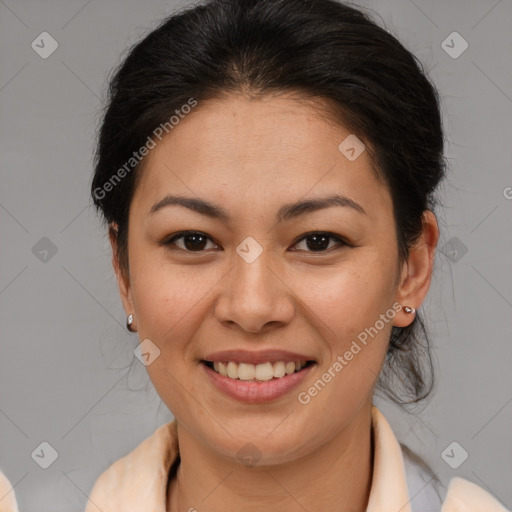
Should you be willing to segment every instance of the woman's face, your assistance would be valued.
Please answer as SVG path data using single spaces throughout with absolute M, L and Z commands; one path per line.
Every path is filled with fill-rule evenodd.
M 367 152 L 350 139 L 338 148 L 351 132 L 329 121 L 308 103 L 284 96 L 253 100 L 241 95 L 233 95 L 197 106 L 148 155 L 141 182 L 135 192 L 129 214 L 128 250 L 130 265 L 129 281 L 119 280 L 126 313 L 134 313 L 136 327 L 145 352 L 149 352 L 147 369 L 155 388 L 181 425 L 205 446 L 219 454 L 236 459 L 253 449 L 266 463 L 279 463 L 310 453 L 346 428 L 364 406 L 370 406 L 373 388 L 385 356 L 392 325 L 406 326 L 413 318 L 397 308 L 397 303 L 419 307 L 428 288 L 428 278 L 417 288 L 405 271 L 397 275 L 397 243 L 390 192 L 375 178 Z M 151 209 L 169 195 L 196 200 L 196 209 L 169 201 Z M 217 373 L 207 361 L 225 361 L 228 376 Z M 310 361 L 302 370 L 289 375 L 293 361 Z M 343 198 L 320 207 L 306 201 L 323 201 L 336 195 Z M 200 232 L 201 236 L 187 235 L 170 240 L 182 231 Z M 323 236 L 307 235 L 314 231 L 329 232 Z

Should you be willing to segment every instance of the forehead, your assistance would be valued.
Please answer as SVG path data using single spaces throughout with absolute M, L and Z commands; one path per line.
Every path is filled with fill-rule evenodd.
M 276 205 L 301 198 L 336 193 L 347 195 L 364 206 L 368 212 L 391 208 L 391 199 L 386 188 L 376 178 L 368 152 L 364 150 L 355 159 L 350 158 L 354 153 L 344 153 L 347 139 L 352 146 L 358 141 L 349 129 L 334 122 L 325 105 L 291 96 L 271 96 L 255 99 L 242 95 L 230 95 L 200 104 L 189 114 L 183 117 L 147 156 L 134 202 L 146 211 L 167 193 L 181 192 L 192 196 L 216 198 L 227 208 L 241 202 L 240 207 L 267 208 L 274 201 Z M 363 146 L 354 147 L 359 152 Z

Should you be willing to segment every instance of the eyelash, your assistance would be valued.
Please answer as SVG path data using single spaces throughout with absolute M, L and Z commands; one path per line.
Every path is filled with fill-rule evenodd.
M 188 253 L 200 253 L 205 252 L 205 250 L 193 251 L 176 247 L 172 247 L 175 241 L 183 238 L 188 235 L 197 235 L 205 237 L 210 241 L 214 241 L 204 233 L 197 231 L 182 231 L 161 242 L 161 245 L 165 246 L 171 250 L 176 250 Z M 321 235 L 337 241 L 340 246 L 338 249 L 344 246 L 351 246 L 345 240 L 331 232 L 318 231 L 314 231 L 305 234 L 294 243 L 293 246 L 306 239 L 315 235 Z M 304 250 L 312 254 L 319 254 L 326 253 L 330 254 L 332 251 L 332 247 L 327 249 L 319 251 L 312 251 Z

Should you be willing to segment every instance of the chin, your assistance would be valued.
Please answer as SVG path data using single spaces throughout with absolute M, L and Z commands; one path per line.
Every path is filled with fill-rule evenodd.
M 228 430 L 229 434 L 221 428 L 214 430 L 203 431 L 201 436 L 210 449 L 226 458 L 238 461 L 248 467 L 257 466 L 273 466 L 286 463 L 306 455 L 313 444 L 304 438 L 305 431 L 294 425 L 287 427 L 283 425 L 277 426 L 284 419 L 281 418 L 270 426 L 268 420 L 260 422 L 252 420 L 244 424 Z M 319 438 L 317 434 L 314 439 L 318 442 Z

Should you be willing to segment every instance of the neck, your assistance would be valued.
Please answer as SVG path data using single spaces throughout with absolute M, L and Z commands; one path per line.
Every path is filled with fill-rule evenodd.
M 246 512 L 261 509 L 271 512 L 295 512 L 301 508 L 305 510 L 328 510 L 365 512 L 372 483 L 373 459 L 373 442 L 370 405 L 361 408 L 348 426 L 338 432 L 325 444 L 306 456 L 281 465 L 244 467 L 238 461 L 228 460 L 210 451 L 177 423 L 181 461 L 175 478 L 171 480 L 169 487 L 167 510 L 173 512 L 180 510 L 216 510 Z

